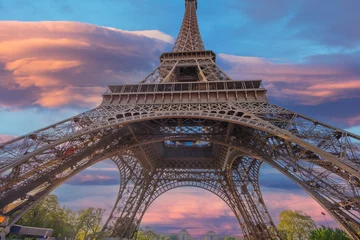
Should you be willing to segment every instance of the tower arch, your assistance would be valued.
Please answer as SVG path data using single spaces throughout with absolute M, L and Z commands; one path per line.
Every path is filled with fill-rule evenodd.
M 286 139 L 274 134 L 273 130 L 271 135 L 267 132 L 245 126 L 241 123 L 236 125 L 233 122 L 223 119 L 230 116 L 224 113 L 214 121 L 215 117 L 209 118 L 193 118 L 197 116 L 191 115 L 194 121 L 198 124 L 200 120 L 206 125 L 210 120 L 212 128 L 217 125 L 218 127 L 216 131 L 222 131 L 226 130 L 226 136 L 216 137 L 217 132 L 212 136 L 208 135 L 205 140 L 200 132 L 185 133 L 181 131 L 174 136 L 166 137 L 165 134 L 158 139 L 152 138 L 147 139 L 143 136 L 141 142 L 134 141 L 134 136 L 145 129 L 135 124 L 129 128 L 120 127 L 119 132 L 114 131 L 106 137 L 98 141 L 96 146 L 93 144 L 87 148 L 93 149 L 93 154 L 99 158 L 103 158 L 114 156 L 122 151 L 129 151 L 129 149 L 136 149 L 132 152 L 137 152 L 139 167 L 144 168 L 150 165 L 161 158 L 152 152 L 151 144 L 163 144 L 165 140 L 203 140 L 221 146 L 222 150 L 218 147 L 219 156 L 218 163 L 224 164 L 219 168 L 223 171 L 233 167 L 236 158 L 231 158 L 234 148 L 241 152 L 248 150 L 246 155 L 261 159 L 285 173 L 292 179 L 296 179 L 305 190 L 311 193 L 314 198 L 334 217 L 343 226 L 346 221 L 356 226 L 357 223 L 356 218 L 351 215 L 344 213 L 343 208 L 349 208 L 348 213 L 357 209 L 356 192 L 351 195 L 350 188 L 358 188 L 356 181 L 347 187 L 339 185 L 343 191 L 329 191 L 335 187 L 330 187 L 331 182 L 324 182 L 315 172 L 309 173 L 309 169 L 314 166 L 324 166 L 323 162 L 327 161 L 320 158 L 314 158 L 314 153 L 309 153 L 310 149 L 303 148 L 295 143 L 290 141 L 284 145 Z M 147 136 L 158 136 L 164 128 L 163 122 L 169 122 L 171 118 L 158 118 L 157 127 L 151 126 L 154 131 Z M 348 174 L 344 169 L 340 172 L 332 168 L 324 168 L 333 179 L 334 175 L 344 178 L 349 181 Z M 235 139 L 229 133 L 230 126 L 238 138 L 240 132 L 246 133 L 252 131 L 251 139 L 258 139 L 250 144 L 249 138 Z M 303 164 L 311 165 L 305 167 L 298 162 L 294 162 L 294 153 L 301 151 L 309 157 L 301 160 Z M 92 156 L 89 150 L 85 150 L 86 155 L 78 154 L 74 151 L 75 162 L 81 162 L 81 156 Z M 257 179 L 252 179 L 252 189 L 258 189 Z M 308 178 L 299 179 L 298 174 L 302 174 L 306 172 L 308 173 Z M 143 126 L 147 126 L 146 121 L 154 121 L 155 117 L 150 120 L 137 121 Z M 193 123 L 189 123 L 189 118 L 174 118 L 178 123 L 180 119 L 186 120 L 191 127 Z M 333 195 L 334 195 L 337 202 L 326 200 Z M 271 158 L 275 148 L 278 159 Z M 258 200 L 262 201 L 261 195 L 258 195 Z M 127 136 L 126 140 L 118 136 Z M 244 167 L 240 172 L 247 172 Z M 239 175 L 238 179 L 244 178 L 244 176 Z M 222 151 L 227 152 L 221 156 Z M 170 131 L 170 136 L 175 134 Z M 285 134 L 288 139 L 290 134 Z M 147 151 L 143 150 L 146 145 Z M 243 114 L 246 119 L 247 114 Z M 146 159 L 150 157 L 150 155 L 152 160 Z M 325 166 L 330 166 L 328 162 Z M 198 165 L 200 168 L 205 166 Z M 258 176 L 255 172 L 254 177 Z M 323 185 L 315 186 L 320 183 Z M 68 168 L 72 166 L 67 164 Z M 45 182 L 49 183 L 47 178 Z

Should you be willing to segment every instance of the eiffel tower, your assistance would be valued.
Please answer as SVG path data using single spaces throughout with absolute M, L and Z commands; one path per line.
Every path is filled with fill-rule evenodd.
M 216 53 L 205 49 L 200 33 L 197 20 L 197 0 L 185 0 L 186 9 L 180 32 L 171 52 L 162 53 L 158 67 L 139 84 L 109 86 L 99 107 L 4 143 L 0 147 L 0 209 L 2 232 L 8 232 L 10 227 L 38 202 L 56 188 L 81 171 L 98 162 L 109 158 L 118 166 L 120 174 L 120 184 L 118 196 L 102 231 L 118 237 L 131 237 L 138 228 L 144 214 L 152 203 L 160 196 L 170 190 L 186 186 L 202 188 L 215 194 L 227 204 L 237 218 L 245 239 L 281 239 L 267 208 L 259 186 L 259 171 L 262 164 L 267 163 L 295 182 L 323 207 L 353 239 L 360 239 L 356 232 L 360 230 L 360 200 L 359 196 L 360 178 L 360 137 L 353 134 L 275 105 L 269 102 L 260 80 L 234 81 L 216 65 Z

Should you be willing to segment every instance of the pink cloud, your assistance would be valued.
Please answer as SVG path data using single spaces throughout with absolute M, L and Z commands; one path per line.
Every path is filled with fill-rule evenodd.
M 1 135 L 0 133 L 0 143 L 6 142 L 16 137 L 13 136 L 5 135 Z
M 334 65 L 318 63 L 287 64 L 274 62 L 274 60 L 254 57 L 248 57 L 223 54 L 218 54 L 219 58 L 227 64 L 230 68 L 228 72 L 234 79 L 262 79 L 265 86 L 269 91 L 269 95 L 280 98 L 291 99 L 305 105 L 316 105 L 325 102 L 348 98 L 358 98 L 360 89 L 360 76 L 355 72 L 353 72 L 340 64 Z
M 53 108 L 68 105 L 76 105 L 84 107 L 93 107 L 101 103 L 101 94 L 105 92 L 105 87 L 110 84 L 133 83 L 138 83 L 151 71 L 158 61 L 158 53 L 166 50 L 173 41 L 172 37 L 157 30 L 137 31 L 133 32 L 81 23 L 71 22 L 34 22 L 0 21 L 0 65 L 4 66 L 0 71 L 2 78 L 0 82 L 0 100 L 2 106 L 39 106 Z M 14 98 L 16 94 L 21 94 L 18 98 Z M 10 99 L 22 99 L 12 102 Z M 8 95 L 14 96 L 12 98 L 6 97 Z
M 75 182 L 78 184 L 92 182 L 100 181 L 99 182 L 103 181 L 114 180 L 116 178 L 109 176 L 105 175 L 93 174 L 79 174 L 75 176 L 69 181 Z
M 168 192 L 160 197 L 153 203 L 145 214 L 142 223 L 143 226 L 176 226 L 179 230 L 188 228 L 188 231 L 193 235 L 198 236 L 203 234 L 210 230 L 217 232 L 224 232 L 225 229 L 228 234 L 237 236 L 241 235 L 240 227 L 234 215 L 228 206 L 219 198 L 213 194 L 203 190 L 189 188 L 183 189 L 179 188 Z M 328 214 L 326 215 L 327 223 L 324 222 L 324 216 L 320 214 L 325 211 L 318 203 L 309 196 L 295 193 L 283 192 L 275 193 L 264 191 L 264 198 L 271 214 L 276 224 L 278 224 L 279 218 L 279 213 L 283 210 L 287 209 L 296 210 L 301 210 L 312 217 L 318 224 L 329 224 L 337 228 L 337 225 Z
M 229 207 L 219 198 L 215 195 L 204 190 L 193 188 L 178 188 L 170 191 L 161 196 L 153 203 L 145 214 L 141 224 L 144 226 L 157 226 L 178 228 L 172 232 L 176 232 L 181 229 L 187 229 L 193 235 L 197 236 L 205 234 L 208 230 L 213 230 L 217 232 L 222 232 L 226 231 L 235 235 L 240 235 L 240 228 L 235 217 Z M 224 218 L 228 221 L 223 221 Z M 231 219 L 230 222 L 227 220 Z
M 98 175 L 81 175 L 80 178 L 81 181 L 84 182 L 88 181 L 101 180 L 107 180 L 112 179 L 111 177 Z
M 324 217 L 321 212 L 327 213 L 326 212 L 316 201 L 309 196 L 300 194 L 286 192 L 272 193 L 268 192 L 264 192 L 263 195 L 270 212 L 271 212 L 274 221 L 278 224 L 279 218 L 279 213 L 282 211 L 287 209 L 292 210 L 300 210 L 312 217 L 313 220 L 317 222 L 317 224 L 324 224 Z M 332 226 L 338 227 L 335 221 L 327 214 L 326 214 L 326 218 L 329 224 Z
M 351 117 L 347 119 L 346 120 L 349 125 L 353 127 L 354 126 L 360 125 L 360 116 L 353 116 L 355 117 Z
M 179 188 L 170 191 L 160 196 L 150 207 L 145 214 L 141 224 L 143 227 L 148 226 L 158 231 L 165 232 L 177 232 L 182 229 L 187 229 L 194 236 L 201 236 L 211 229 L 218 233 L 237 236 L 241 236 L 241 231 L 238 223 L 234 215 L 228 206 L 219 198 L 215 195 L 207 191 L 196 188 Z M 312 217 L 316 221 L 318 225 L 324 224 L 334 227 L 338 227 L 337 225 L 327 213 L 325 217 L 320 213 L 326 211 L 314 200 L 309 196 L 301 192 L 289 193 L 291 192 L 275 192 L 264 191 L 263 194 L 269 210 L 276 224 L 278 224 L 280 211 L 287 209 L 301 210 Z M 73 200 L 67 200 L 60 203 L 75 210 L 82 209 L 88 207 L 100 207 L 106 209 L 106 216 L 109 214 L 113 206 L 118 190 L 117 186 L 104 186 L 88 185 L 84 184 L 80 189 L 79 186 L 65 185 L 56 190 L 61 198 L 73 198 Z M 86 174 L 80 178 L 85 181 L 99 181 L 110 178 L 105 175 L 98 175 Z M 68 192 L 74 191 L 76 188 L 75 195 L 68 196 Z

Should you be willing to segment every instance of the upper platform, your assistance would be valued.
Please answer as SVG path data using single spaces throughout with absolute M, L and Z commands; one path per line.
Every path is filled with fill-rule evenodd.
M 190 52 L 169 52 L 163 53 L 160 57 L 160 61 L 161 63 L 166 60 L 172 60 L 191 59 L 212 59 L 213 62 L 216 62 L 216 54 L 212 51 L 194 51 Z
M 191 82 L 181 83 L 177 82 L 171 83 L 146 84 L 128 85 L 119 85 L 109 86 L 108 91 L 103 96 L 103 100 L 102 105 L 117 105 L 140 104 L 169 104 L 192 103 L 205 103 L 228 102 L 267 102 L 266 93 L 266 89 L 261 86 L 261 80 L 253 80 L 249 81 L 229 81 L 207 82 Z

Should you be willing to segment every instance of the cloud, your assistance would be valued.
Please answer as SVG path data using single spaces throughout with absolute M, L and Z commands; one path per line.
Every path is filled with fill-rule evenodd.
M 321 0 L 315 2 L 310 0 L 301 0 L 297 13 L 290 21 L 289 27 L 296 27 L 300 29 L 299 33 L 296 35 L 299 37 L 307 38 L 322 44 L 332 47 L 354 48 L 360 44 L 360 29 L 352 26 L 353 24 L 360 21 L 360 16 L 354 13 L 354 9 L 360 9 L 360 2 L 356 0 L 333 1 Z M 321 14 L 319 14 L 319 6 L 327 6 L 321 8 Z
M 321 0 L 316 1 L 308 0 L 295 0 L 291 1 L 283 0 L 275 0 L 270 2 L 266 0 L 247 0 L 240 3 L 228 3 L 229 6 L 236 9 L 242 13 L 251 21 L 261 25 L 266 25 L 277 24 L 286 26 L 282 35 L 287 35 L 289 31 L 293 34 L 292 39 L 304 39 L 313 43 L 334 48 L 355 48 L 359 46 L 360 42 L 360 29 L 354 27 L 354 23 L 360 22 L 360 16 L 354 13 L 354 9 L 360 9 L 360 2 L 356 0 L 333 1 Z
M 209 192 L 195 188 L 178 188 L 170 191 L 161 196 L 153 203 L 145 214 L 141 224 L 143 226 L 149 226 L 160 232 L 171 232 L 176 233 L 182 229 L 186 229 L 194 236 L 199 236 L 204 235 L 208 230 L 213 230 L 219 234 L 226 234 L 240 235 L 240 227 L 233 213 L 225 203 L 215 195 Z
M 69 180 L 66 184 L 71 185 L 93 185 L 91 186 L 100 185 L 117 185 L 121 182 L 119 182 L 119 177 L 114 177 L 106 175 L 90 174 L 78 174 Z
M 263 169 L 261 169 L 260 176 L 260 182 L 261 186 L 268 188 L 286 190 L 290 190 L 288 191 L 295 190 L 299 190 L 299 186 L 295 183 L 293 181 L 289 181 L 287 177 L 282 174 L 278 172 L 273 172 L 275 173 L 269 172 L 263 173 Z M 271 179 L 271 181 L 268 180 Z
M 339 56 L 332 62 L 328 62 L 332 55 L 324 56 L 318 56 L 308 57 L 307 62 L 297 64 L 283 63 L 270 59 L 229 55 L 225 54 L 218 54 L 220 60 L 225 66 L 225 70 L 235 79 L 262 79 L 264 85 L 268 90 L 268 94 L 272 97 L 276 98 L 289 99 L 303 105 L 317 105 L 326 102 L 333 102 L 343 99 L 360 98 L 360 74 L 357 68 L 343 63 L 343 61 L 354 56 L 344 54 Z
M 215 195 L 199 188 L 188 187 L 174 189 L 165 193 L 155 200 L 145 214 L 141 224 L 142 227 L 149 226 L 158 232 L 163 232 L 176 233 L 182 229 L 187 229 L 194 236 L 199 237 L 204 235 L 207 231 L 212 230 L 221 235 L 226 235 L 241 236 L 241 231 L 237 219 L 225 202 Z M 93 166 L 85 170 L 57 189 L 55 193 L 59 195 L 60 204 L 75 210 L 83 209 L 87 207 L 100 207 L 106 209 L 106 216 L 110 213 L 117 195 L 119 183 L 119 174 L 114 163 L 110 161 L 104 161 Z M 325 219 L 321 212 L 325 212 L 321 206 L 301 189 L 290 185 L 291 181 L 269 166 L 265 164 L 261 171 L 260 178 L 261 189 L 266 203 L 271 214 L 276 224 L 278 224 L 280 211 L 287 209 L 301 210 L 312 217 L 316 221 L 318 225 L 329 225 L 337 228 L 335 221 L 327 214 Z M 272 186 L 264 184 L 263 180 L 270 179 L 275 179 L 275 185 Z M 283 181 L 283 189 L 277 182 Z
M 52 108 L 61 106 L 75 104 L 75 105 L 84 107 L 89 106 L 94 106 L 101 102 L 101 95 L 105 89 L 101 87 L 66 87 L 63 89 L 55 89 L 51 91 L 45 92 L 40 93 L 38 100 L 34 103 L 45 107 Z
M 168 192 L 160 197 L 153 203 L 145 214 L 142 222 L 142 226 L 149 226 L 160 232 L 166 231 L 175 233 L 182 229 L 187 229 L 189 233 L 195 236 L 201 236 L 211 229 L 221 235 L 228 235 L 241 236 L 241 231 L 239 225 L 233 213 L 223 201 L 213 194 L 206 191 L 195 188 L 180 188 Z M 282 191 L 266 188 L 262 188 L 265 201 L 276 224 L 279 222 L 279 213 L 283 210 L 289 209 L 294 210 L 300 210 L 309 215 L 320 225 L 330 224 L 332 226 L 337 226 L 330 216 L 326 216 L 326 222 L 320 212 L 326 212 L 318 203 L 309 196 L 305 194 L 302 190 L 294 192 L 288 191 Z
M 120 180 L 119 171 L 116 166 L 112 167 L 100 167 L 105 164 L 97 164 L 97 167 L 91 167 L 87 169 L 76 175 L 66 182 L 66 184 L 71 185 L 90 185 L 95 186 L 99 185 L 104 186 L 117 186 L 120 184 Z M 114 165 L 113 162 L 112 165 Z
M 172 44 L 174 43 L 174 38 L 158 30 L 153 30 L 135 31 L 127 31 L 116 29 L 117 28 L 105 27 L 108 29 L 115 31 L 126 33 L 134 34 L 140 36 L 144 36 L 150 38 L 159 40 L 167 43 Z
M 322 212 L 326 213 L 326 211 L 314 200 L 309 196 L 304 193 L 285 192 L 263 191 L 264 199 L 271 214 L 273 219 L 277 224 L 279 221 L 279 213 L 284 210 L 300 210 L 308 215 L 319 225 L 325 225 L 329 224 L 334 227 L 338 227 L 337 223 L 327 214 L 326 220 L 321 213 Z
M 360 115 L 356 115 L 358 116 L 351 117 L 346 120 L 350 126 L 355 127 L 353 126 L 360 125 Z
M 107 84 L 138 83 L 158 64 L 158 55 L 170 48 L 170 44 L 174 41 L 172 37 L 157 30 L 133 31 L 127 31 L 76 22 L 30 22 L 2 21 L 0 27 L 0 107 L 20 107 L 39 106 L 49 108 L 54 108 L 66 105 L 70 106 L 91 107 L 98 105 L 101 101 L 101 94 L 105 92 Z
M 5 135 L 1 135 L 0 133 L 0 144 L 8 141 L 16 137 L 13 136 Z

